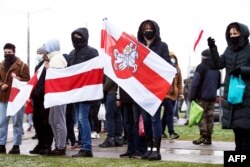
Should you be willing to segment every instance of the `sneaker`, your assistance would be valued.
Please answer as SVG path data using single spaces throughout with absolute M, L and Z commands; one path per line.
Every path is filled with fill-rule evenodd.
M 79 157 L 93 157 L 93 154 L 91 150 L 81 150 L 76 154 L 71 156 L 76 158 Z
M 10 151 L 9 150 L 9 154 L 20 154 L 20 150 L 18 145 L 14 145 Z
M 5 145 L 0 145 L 0 154 L 6 154 L 6 149 Z
M 100 135 L 96 132 L 95 131 L 91 133 L 91 138 L 94 139 L 99 139 L 100 137 Z
M 173 133 L 171 134 L 170 135 L 170 139 L 178 139 L 179 138 L 179 134 L 177 133 Z
M 204 143 L 205 138 L 201 136 L 199 139 L 193 140 L 193 144 L 198 145 L 202 144 L 203 143 Z
M 141 159 L 141 156 L 145 154 L 140 152 L 136 152 L 130 156 L 130 158 Z

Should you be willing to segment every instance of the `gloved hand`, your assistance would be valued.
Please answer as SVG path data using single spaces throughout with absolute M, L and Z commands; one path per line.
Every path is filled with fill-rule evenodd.
M 217 45 L 215 45 L 215 40 L 212 38 L 210 37 L 207 39 L 209 48 L 213 48 Z
M 239 68 L 241 67 L 237 68 L 230 72 L 229 75 L 239 76 L 241 73 L 241 68 Z

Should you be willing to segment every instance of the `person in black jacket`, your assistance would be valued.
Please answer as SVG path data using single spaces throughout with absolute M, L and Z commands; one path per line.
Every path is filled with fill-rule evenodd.
M 208 46 L 209 46 L 213 62 L 216 68 L 221 69 L 225 68 L 226 72 L 225 76 L 224 91 L 224 99 L 222 102 L 223 113 L 222 116 L 222 128 L 227 129 L 233 129 L 234 134 L 235 138 L 236 151 L 250 151 L 250 104 L 250 55 L 249 32 L 248 26 L 238 22 L 233 22 L 227 26 L 225 35 L 227 44 L 228 45 L 223 53 L 220 57 L 216 47 L 214 38 L 208 38 Z M 244 82 L 246 86 L 243 97 L 242 103 L 238 104 L 232 104 L 227 101 L 228 94 L 229 90 L 229 83 L 231 75 L 237 76 L 237 77 L 241 76 L 241 78 Z
M 208 145 L 212 144 L 212 137 L 214 122 L 214 114 L 213 116 L 214 109 L 214 105 L 216 98 L 217 89 L 220 87 L 221 77 L 220 72 L 219 70 L 215 70 L 211 68 L 211 56 L 208 48 L 201 53 L 202 57 L 202 61 L 197 67 L 195 71 L 191 86 L 191 93 L 190 95 L 191 101 L 196 101 L 204 110 L 203 116 L 202 116 L 201 120 L 198 125 L 200 133 L 200 138 L 192 142 L 197 145 L 202 143 Z
M 95 57 L 99 56 L 99 55 L 98 51 L 94 48 L 88 45 L 89 34 L 87 28 L 79 28 L 75 30 L 71 33 L 71 35 L 72 43 L 74 47 L 74 49 L 70 52 L 68 62 L 68 66 L 70 66 L 84 62 L 89 60 Z M 78 117 L 78 121 L 80 133 L 81 135 L 82 145 L 81 150 L 76 154 L 71 156 L 74 157 L 93 157 L 92 149 L 91 130 L 89 119 L 90 103 L 91 102 L 85 101 L 81 102 L 74 103 L 74 105 L 75 111 Z
M 44 94 L 45 94 L 44 90 L 44 86 L 46 73 L 46 69 L 44 67 L 43 70 L 37 84 L 34 88 L 31 94 L 31 98 L 33 103 L 33 120 L 34 126 L 38 141 L 38 144 L 28 153 L 33 154 L 47 154 L 51 151 L 51 147 L 53 142 L 53 133 L 50 125 L 48 120 L 49 116 L 50 108 L 45 109 L 44 106 Z M 39 47 L 37 51 L 37 59 L 39 63 L 38 64 L 35 68 L 35 73 L 44 63 L 44 61 L 48 61 L 47 54 L 45 47 Z
M 160 116 L 161 110 L 160 106 L 153 117 L 148 112 L 144 111 L 142 113 L 143 118 L 144 122 L 145 132 L 145 136 L 148 148 L 146 153 L 140 157 L 143 159 L 154 160 L 161 160 L 160 148 L 161 144 L 162 134 L 162 124 Z M 153 51 L 164 60 L 172 64 L 169 55 L 168 45 L 164 42 L 161 39 L 160 34 L 160 30 L 159 26 L 155 21 L 151 20 L 144 20 L 140 25 L 138 30 L 137 37 L 138 41 L 145 45 L 146 46 Z

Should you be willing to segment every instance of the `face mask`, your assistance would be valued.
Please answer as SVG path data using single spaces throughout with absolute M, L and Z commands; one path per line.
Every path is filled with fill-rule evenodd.
M 5 60 L 7 62 L 12 62 L 16 59 L 14 54 L 4 54 Z
M 143 34 L 145 38 L 149 40 L 153 39 L 155 35 L 155 31 L 144 31 Z
M 235 45 L 238 43 L 240 36 L 236 36 L 238 37 L 230 37 L 232 43 Z
M 36 60 L 39 62 L 43 61 L 44 59 L 44 55 L 42 54 L 37 54 Z
M 82 46 L 83 42 L 83 38 L 79 38 L 74 36 L 72 42 L 73 40 L 73 44 L 77 46 Z

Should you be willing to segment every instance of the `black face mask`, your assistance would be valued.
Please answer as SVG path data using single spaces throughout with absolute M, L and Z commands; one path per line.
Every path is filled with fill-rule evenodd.
M 230 37 L 232 44 L 236 45 L 236 43 L 237 45 L 240 37 L 241 36 L 236 36 L 238 37 Z
M 155 31 L 144 31 L 143 34 L 145 38 L 149 40 L 153 39 L 155 35 Z
M 4 54 L 5 60 L 7 62 L 11 63 L 15 62 L 16 58 L 14 54 Z
M 74 46 L 75 46 L 79 47 L 83 45 L 83 38 L 72 37 L 74 38 L 72 39 Z

